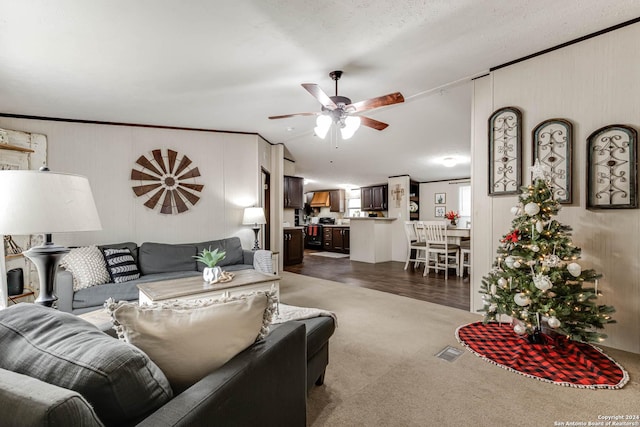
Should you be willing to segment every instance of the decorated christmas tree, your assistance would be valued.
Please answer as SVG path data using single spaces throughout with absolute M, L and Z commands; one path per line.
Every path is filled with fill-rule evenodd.
M 485 304 L 485 322 L 503 320 L 499 315 L 506 315 L 512 318 L 515 332 L 522 335 L 527 334 L 531 342 L 543 342 L 540 332 L 544 324 L 570 339 L 587 342 L 601 341 L 607 336 L 599 331 L 605 324 L 616 322 L 610 316 L 615 310 L 612 306 L 598 305 L 597 285 L 600 275 L 590 269 L 583 269 L 577 261 L 582 251 L 573 245 L 570 235 L 571 228 L 554 219 L 561 206 L 554 199 L 545 173 L 537 162 L 532 168 L 533 182 L 529 187 L 522 187 L 518 205 L 511 210 L 515 217 L 510 231 L 502 238 L 492 270 L 482 281 L 481 291 Z

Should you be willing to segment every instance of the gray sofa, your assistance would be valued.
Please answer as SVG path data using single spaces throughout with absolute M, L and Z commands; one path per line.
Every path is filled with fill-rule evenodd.
M 217 249 L 226 251 L 226 256 L 218 265 L 226 271 L 234 271 L 253 268 L 253 251 L 243 249 L 239 237 L 232 237 L 224 239 L 185 244 L 171 244 L 146 242 L 139 246 L 135 243 L 129 242 L 97 246 L 101 248 L 128 248 L 131 252 L 141 274 L 139 279 L 123 283 L 108 283 L 74 291 L 72 274 L 60 267 L 56 277 L 56 284 L 55 293 L 58 298 L 57 305 L 59 310 L 76 314 L 92 311 L 103 307 L 105 301 L 110 297 L 117 301 L 124 300 L 133 301 L 138 299 L 138 284 L 155 281 L 173 279 L 201 275 L 205 265 L 196 261 L 194 257 L 204 249 Z
M 306 426 L 305 364 L 306 346 L 305 322 L 292 321 L 277 326 L 262 340 L 255 343 L 222 366 L 175 397 L 163 374 L 144 353 L 98 330 L 95 326 L 73 315 L 33 304 L 22 303 L 0 311 L 0 391 L 0 407 L 12 409 L 3 413 L 1 424 L 5 426 L 37 425 L 42 426 L 134 426 Z M 334 323 L 330 317 L 320 321 Z

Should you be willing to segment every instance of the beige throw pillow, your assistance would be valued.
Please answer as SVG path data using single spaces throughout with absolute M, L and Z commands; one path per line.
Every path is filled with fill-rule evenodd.
M 274 291 L 254 293 L 224 300 L 215 300 L 179 301 L 149 305 L 140 305 L 123 301 L 116 303 L 109 299 L 105 305 L 114 320 L 114 327 L 123 341 L 130 343 L 144 351 L 149 357 L 163 372 L 168 379 L 175 393 L 179 393 L 223 365 L 237 354 L 266 335 L 274 312 L 276 299 Z
M 73 290 L 76 291 L 96 285 L 100 285 L 110 282 L 111 278 L 107 269 L 105 260 L 103 254 L 97 246 L 92 246 L 80 247 L 71 249 L 69 253 L 62 258 L 60 265 L 72 274 L 73 278 Z

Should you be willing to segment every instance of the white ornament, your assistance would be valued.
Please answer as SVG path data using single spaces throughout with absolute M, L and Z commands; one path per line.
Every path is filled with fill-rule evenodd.
M 547 321 L 549 327 L 554 328 L 558 328 L 561 324 L 561 322 L 555 317 L 550 317 Z
M 542 262 L 542 264 L 548 267 L 556 267 L 560 262 L 560 258 L 556 255 L 551 255 L 545 256 L 545 257 Z
M 514 302 L 518 305 L 523 307 L 528 305 L 532 302 L 531 301 L 525 294 L 521 293 L 518 293 L 514 295 Z
M 491 304 L 490 304 L 488 308 L 489 312 L 495 312 L 497 309 L 497 305 L 493 303 Z
M 495 295 L 497 290 L 496 284 L 491 284 L 490 287 L 490 291 L 491 295 Z
M 526 332 L 526 328 L 521 324 L 520 325 L 519 323 L 515 325 L 513 329 L 516 334 L 521 335 L 525 333 Z
M 542 291 L 545 291 L 551 288 L 553 285 L 549 277 L 550 276 L 543 275 L 540 273 L 533 278 L 534 286 Z
M 543 166 L 540 164 L 538 159 L 536 157 L 536 159 L 533 166 L 529 166 L 528 168 L 530 173 L 531 173 L 532 178 L 532 182 L 534 182 L 539 179 L 543 180 L 547 178 L 549 174 L 545 166 Z
M 544 230 L 544 223 L 542 221 L 538 221 L 537 223 L 536 221 L 536 230 L 540 233 L 542 233 Z
M 581 275 L 582 269 L 580 265 L 576 263 L 571 263 L 567 265 L 567 269 L 572 276 L 577 277 Z
M 515 206 L 510 209 L 510 210 L 513 215 L 516 216 L 520 214 L 520 208 L 517 206 Z
M 530 202 L 525 205 L 524 208 L 525 213 L 530 216 L 533 216 L 539 213 L 540 209 L 539 205 L 538 204 L 534 202 Z
M 505 288 L 506 288 L 507 284 L 507 280 L 502 277 L 500 278 L 499 278 L 497 282 L 500 287 Z
M 513 266 L 515 268 L 519 268 L 521 265 L 520 261 L 516 261 L 518 260 L 514 261 Z
M 513 268 L 515 260 L 516 259 L 512 256 L 507 256 L 505 259 L 505 263 L 509 268 Z
M 539 252 L 540 250 L 539 246 L 537 245 L 532 245 L 531 248 L 532 251 L 535 252 Z

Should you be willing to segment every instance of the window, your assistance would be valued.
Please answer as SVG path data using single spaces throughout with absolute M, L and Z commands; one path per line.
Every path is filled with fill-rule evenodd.
M 459 186 L 459 213 L 461 217 L 471 217 L 471 185 Z
M 359 188 L 355 189 L 348 190 L 348 217 L 359 217 L 361 210 L 361 193 Z

